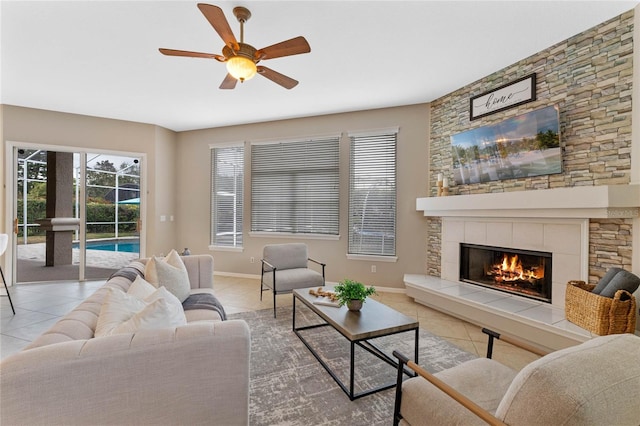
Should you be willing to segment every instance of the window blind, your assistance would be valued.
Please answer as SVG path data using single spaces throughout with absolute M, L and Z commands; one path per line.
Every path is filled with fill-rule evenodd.
M 232 146 L 230 147 L 211 148 L 212 161 L 212 212 L 211 243 L 216 246 L 241 247 L 243 243 L 243 196 L 244 174 L 244 146 Z
M 350 173 L 349 196 L 349 254 L 395 256 L 396 252 L 396 157 L 397 131 L 380 134 L 368 135 L 350 135 Z
M 256 144 L 251 146 L 251 171 L 252 208 L 251 230 L 257 232 L 281 232 L 288 233 L 337 235 L 339 231 L 339 136 L 327 138 L 301 141 Z

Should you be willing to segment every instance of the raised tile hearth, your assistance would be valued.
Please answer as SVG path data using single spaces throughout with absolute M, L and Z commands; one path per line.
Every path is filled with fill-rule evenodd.
M 583 342 L 595 335 L 566 320 L 563 308 L 555 307 L 549 304 L 476 286 L 472 284 L 450 281 L 426 275 L 406 274 L 404 280 L 407 295 L 417 302 L 478 325 L 499 330 L 504 333 L 522 338 L 537 346 L 547 350 L 556 350 Z

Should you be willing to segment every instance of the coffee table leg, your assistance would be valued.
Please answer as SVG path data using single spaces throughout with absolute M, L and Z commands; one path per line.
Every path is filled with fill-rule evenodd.
M 292 319 L 292 330 L 295 331 L 296 331 L 296 326 L 295 322 L 296 314 L 296 297 L 294 293 L 293 298 Z
M 349 396 L 350 400 L 354 401 L 354 381 L 355 359 L 355 344 L 352 340 L 350 344 L 351 349 L 350 354 L 350 383 Z

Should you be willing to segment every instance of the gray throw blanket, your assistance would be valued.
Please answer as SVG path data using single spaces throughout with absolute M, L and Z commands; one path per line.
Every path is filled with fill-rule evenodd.
M 120 269 L 113 273 L 108 279 L 116 277 L 123 277 L 127 279 L 132 282 L 139 276 L 144 277 L 144 265 L 138 262 L 135 264 L 133 263 L 126 267 Z
M 213 295 L 209 293 L 199 293 L 190 295 L 183 303 L 184 310 L 203 309 L 207 309 L 217 311 L 220 316 L 222 320 L 226 320 L 226 314 L 223 307 L 217 298 Z

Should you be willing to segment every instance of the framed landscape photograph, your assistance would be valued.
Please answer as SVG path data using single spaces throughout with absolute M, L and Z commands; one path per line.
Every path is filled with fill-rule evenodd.
M 468 184 L 562 173 L 562 156 L 560 142 L 559 112 L 556 106 L 550 106 L 504 120 L 497 124 L 485 126 L 451 136 L 454 179 L 457 185 Z

